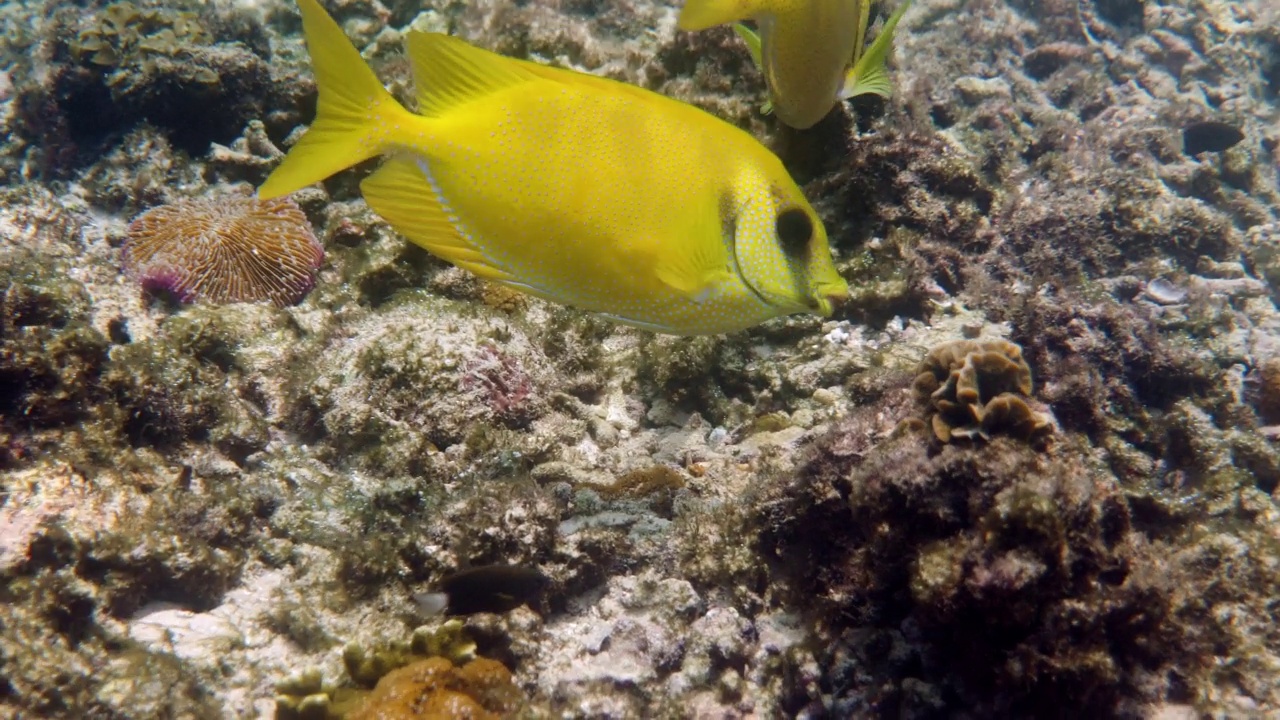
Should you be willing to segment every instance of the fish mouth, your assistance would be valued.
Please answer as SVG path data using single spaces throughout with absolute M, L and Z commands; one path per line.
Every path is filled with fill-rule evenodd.
M 830 317 L 838 307 L 842 306 L 849 300 L 850 294 L 847 286 L 829 286 L 817 289 L 814 300 L 814 310 L 823 317 Z

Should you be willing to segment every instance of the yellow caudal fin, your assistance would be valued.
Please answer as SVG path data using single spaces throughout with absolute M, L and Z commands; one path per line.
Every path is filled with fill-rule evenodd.
M 442 197 L 431 176 L 431 170 L 425 159 L 415 155 L 406 154 L 389 160 L 361 183 L 362 194 L 370 207 L 409 240 L 435 255 L 486 279 L 501 281 L 511 280 L 513 276 L 478 247 Z
M 678 27 L 683 30 L 692 31 L 702 30 L 719 25 L 753 18 L 767 10 L 771 0 L 687 0 L 678 17 Z
M 472 46 L 460 39 L 441 34 L 411 31 L 406 38 L 406 46 L 412 65 L 417 92 L 418 114 L 431 117 L 443 115 L 453 108 L 507 87 L 540 79 L 537 67 L 525 62 L 509 58 Z
M 258 190 L 258 197 L 266 199 L 286 194 L 322 180 L 340 171 L 380 154 L 386 141 L 386 129 L 410 114 L 391 97 L 337 24 L 315 0 L 298 0 L 307 45 L 319 94 L 317 116 L 310 128 Z

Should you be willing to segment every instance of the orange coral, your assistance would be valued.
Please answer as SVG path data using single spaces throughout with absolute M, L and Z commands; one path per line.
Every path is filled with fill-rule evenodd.
M 305 215 L 292 200 L 281 198 L 263 201 L 250 197 L 232 196 L 192 199 L 157 207 L 136 218 L 129 226 L 129 237 L 124 249 L 125 271 L 149 289 L 171 291 L 184 303 L 198 300 L 216 303 L 270 301 L 280 306 L 296 303 L 314 286 L 315 276 L 325 254 Z
M 500 662 L 482 658 L 475 659 L 460 668 L 456 667 L 446 658 L 432 657 L 392 671 L 380 679 L 376 687 L 359 708 L 347 715 L 347 720 L 400 720 L 406 718 L 446 718 L 464 720 L 495 720 L 512 716 L 522 705 L 520 691 L 513 683 L 509 672 Z

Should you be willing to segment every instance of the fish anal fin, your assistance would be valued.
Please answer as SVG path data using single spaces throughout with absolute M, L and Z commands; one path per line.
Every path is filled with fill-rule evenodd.
M 417 156 L 406 154 L 389 160 L 361 183 L 361 190 L 370 207 L 409 240 L 430 252 L 483 278 L 503 282 L 510 280 L 512 276 L 478 247 L 464 228 L 431 178 L 428 162 Z

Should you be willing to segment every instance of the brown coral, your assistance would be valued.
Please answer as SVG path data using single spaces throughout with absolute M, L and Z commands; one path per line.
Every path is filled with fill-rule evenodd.
M 316 272 L 324 257 L 323 248 L 316 239 L 305 215 L 293 201 L 285 198 L 264 201 L 248 197 L 226 197 L 191 199 L 154 208 L 132 221 L 124 251 L 125 271 L 149 289 L 173 292 L 182 302 L 203 301 L 218 303 L 269 301 L 281 306 L 296 303 L 314 286 Z
M 956 438 L 987 439 L 993 434 L 1005 434 L 1028 440 L 1039 440 L 1052 432 L 1053 426 L 1048 416 L 1033 409 L 1026 400 L 1032 392 L 1031 372 L 1018 345 L 1002 340 L 956 340 L 932 348 L 921 365 L 913 386 L 917 395 L 929 404 L 931 426 L 938 441 L 949 442 Z
M 358 709 L 348 715 L 349 720 L 380 720 L 394 718 L 425 718 L 494 719 L 513 716 L 521 705 L 521 693 L 512 682 L 510 672 L 498 661 L 481 658 L 472 661 L 461 667 L 455 667 L 447 658 L 433 657 L 390 672 L 379 681 L 377 686 Z
M 1256 373 L 1256 391 L 1254 404 L 1259 414 L 1265 422 L 1273 423 L 1280 419 L 1280 358 L 1270 358 L 1261 364 Z

